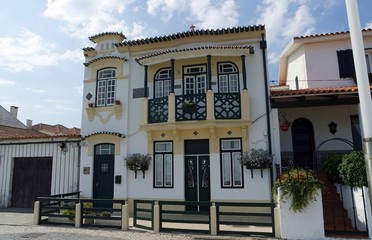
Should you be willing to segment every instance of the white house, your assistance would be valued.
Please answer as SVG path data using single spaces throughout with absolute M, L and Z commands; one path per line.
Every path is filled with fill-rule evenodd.
M 296 37 L 295 36 L 282 53 L 280 59 L 279 86 L 271 88 L 271 107 L 278 112 L 280 135 L 281 164 L 284 168 L 291 165 L 306 167 L 319 171 L 325 158 L 329 153 L 350 151 L 354 149 L 358 150 L 362 149 L 359 116 L 359 106 L 358 89 L 356 85 L 354 64 L 352 54 L 350 36 L 349 32 L 338 32 Z M 353 213 L 349 211 L 349 216 L 352 220 L 333 221 L 329 219 L 336 219 L 335 215 L 329 216 L 339 210 L 335 203 L 323 202 L 325 231 L 328 233 L 340 230 L 346 231 L 366 231 L 366 212 L 358 213 L 358 219 L 353 219 Z M 366 29 L 362 31 L 365 49 L 365 57 L 370 78 L 371 80 L 372 60 L 372 29 Z M 351 199 L 351 194 L 339 189 L 340 199 Z M 354 222 L 363 221 L 364 227 L 358 227 Z M 338 228 L 343 224 L 344 228 Z M 361 207 L 353 205 L 354 208 Z
M 196 30 L 192 28 L 188 31 L 164 36 L 133 40 L 129 40 L 121 33 L 108 32 L 95 35 L 89 38 L 95 46 L 84 48 L 85 64 L 83 103 L 80 185 L 81 196 L 99 198 L 198 201 L 260 201 L 269 202 L 271 198 L 271 186 L 270 169 L 264 169 L 262 178 L 259 170 L 254 170 L 253 174 L 239 163 L 240 154 L 253 148 L 269 149 L 272 144 L 267 114 L 268 104 L 267 72 L 265 30 L 262 25 L 211 30 Z M 135 173 L 126 168 L 124 158 L 136 153 L 149 154 L 152 159 L 148 170 Z

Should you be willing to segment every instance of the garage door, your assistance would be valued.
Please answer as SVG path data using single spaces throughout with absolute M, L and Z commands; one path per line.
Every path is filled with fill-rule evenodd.
M 44 157 L 42 158 L 15 158 L 14 161 L 12 188 L 12 193 L 11 206 L 21 208 L 32 208 L 34 203 L 35 199 L 40 196 L 50 195 L 51 191 L 52 162 L 52 157 Z

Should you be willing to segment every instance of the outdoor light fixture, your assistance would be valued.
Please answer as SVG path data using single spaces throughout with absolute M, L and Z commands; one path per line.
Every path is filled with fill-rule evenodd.
M 62 152 L 67 152 L 68 151 L 66 143 L 62 142 L 57 145 L 61 148 Z
M 337 131 L 337 124 L 332 121 L 332 122 L 328 124 L 330 132 L 333 134 L 335 134 Z

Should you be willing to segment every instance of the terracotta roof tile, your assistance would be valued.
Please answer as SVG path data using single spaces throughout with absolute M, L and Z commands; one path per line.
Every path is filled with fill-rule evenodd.
M 39 138 L 50 137 L 49 135 L 36 131 L 37 130 L 18 128 L 1 125 L 0 126 L 0 139 L 22 139 Z
M 106 57 L 102 57 L 96 58 L 88 62 L 84 63 L 84 64 L 86 67 L 93 63 L 101 60 L 112 59 L 116 59 L 124 61 L 127 61 L 127 59 L 122 57 L 114 56 L 104 56 Z
M 320 94 L 339 93 L 358 92 L 358 87 L 354 86 L 350 87 L 343 87 L 323 88 L 313 88 L 294 90 L 271 90 L 271 95 L 272 97 L 285 96 L 306 95 Z
M 118 36 L 122 38 L 123 40 L 127 38 L 125 36 L 122 32 L 118 33 L 120 32 L 105 32 L 101 33 L 94 35 L 90 37 L 89 36 L 89 40 L 95 43 L 96 43 L 96 39 L 103 36 L 110 36 L 108 35 Z
M 170 49 L 143 56 L 138 58 L 136 58 L 136 62 L 138 62 L 138 63 L 142 60 L 154 57 L 171 53 L 176 53 L 192 51 L 206 49 L 242 49 L 240 50 L 248 49 L 250 54 L 254 54 L 254 47 L 252 46 L 231 45 L 215 45 L 213 46 L 209 45 L 207 46 L 202 46 L 189 48 L 177 49 Z
M 63 135 L 80 135 L 80 129 L 78 128 L 68 128 L 60 124 L 54 125 L 52 125 L 41 123 L 35 125 L 34 126 L 33 124 L 32 129 L 37 131 L 50 133 L 54 135 L 58 134 Z
M 210 29 L 203 30 L 205 29 L 190 31 L 182 32 L 170 35 L 141 39 L 129 41 L 125 41 L 120 43 L 116 43 L 115 45 L 116 47 L 127 46 L 131 46 L 147 44 L 155 43 L 160 42 L 165 42 L 188 37 L 207 35 L 219 35 L 239 33 L 245 32 L 260 31 L 265 30 L 265 26 L 263 25 L 253 25 L 251 26 L 240 27 L 226 28 L 218 29 L 212 30 L 214 29 L 208 30 Z
M 294 39 L 299 39 L 314 38 L 319 37 L 332 36 L 345 34 L 349 34 L 349 31 L 339 31 L 341 32 L 326 33 L 310 35 L 294 37 Z M 370 28 L 366 29 L 361 30 L 364 32 L 367 32 L 372 31 L 372 29 Z

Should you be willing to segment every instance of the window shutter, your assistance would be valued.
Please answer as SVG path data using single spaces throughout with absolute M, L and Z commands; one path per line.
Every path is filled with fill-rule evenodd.
M 346 49 L 348 50 L 343 50 L 337 51 L 338 62 L 339 66 L 339 72 L 340 78 L 350 78 L 354 77 L 355 73 L 355 69 L 352 51 L 351 49 Z

